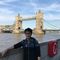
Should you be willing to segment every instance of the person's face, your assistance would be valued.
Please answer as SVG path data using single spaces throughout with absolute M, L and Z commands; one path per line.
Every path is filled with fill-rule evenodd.
M 31 37 L 32 33 L 28 31 L 26 31 L 25 34 L 26 38 L 29 39 Z

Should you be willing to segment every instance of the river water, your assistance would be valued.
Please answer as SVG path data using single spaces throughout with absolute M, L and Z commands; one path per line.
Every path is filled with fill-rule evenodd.
M 9 48 L 15 44 L 21 41 L 25 38 L 25 35 L 23 34 L 18 34 L 6 33 L 0 33 L 0 52 L 1 52 Z M 33 34 L 32 36 L 36 38 L 39 42 L 40 43 L 46 42 L 52 40 L 60 39 L 60 33 L 54 33 L 56 32 L 52 33 L 47 33 L 44 35 L 39 35 Z

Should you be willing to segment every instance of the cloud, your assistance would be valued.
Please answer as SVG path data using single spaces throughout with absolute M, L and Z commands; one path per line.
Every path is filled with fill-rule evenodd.
M 47 20 L 60 20 L 60 4 L 52 3 L 54 4 L 46 5 L 48 6 L 39 7 L 37 3 L 37 5 L 34 5 L 34 10 L 36 11 L 41 10 L 44 14 L 44 19 Z
M 0 25 L 13 25 L 15 20 L 15 17 L 9 16 L 0 16 Z
M 0 0 L 1 4 L 3 2 L 13 2 L 17 0 Z
M 0 8 L 0 25 L 3 24 L 13 24 L 15 19 L 15 15 L 14 11 L 12 11 L 6 8 Z
M 55 3 L 49 4 L 51 5 L 47 5 L 43 6 L 45 5 L 42 6 L 38 4 L 32 2 L 31 5 L 37 10 L 41 9 L 42 11 L 46 12 L 53 11 L 60 12 L 60 4 Z
M 60 4 L 54 4 L 56 3 L 52 4 L 49 6 L 45 8 L 43 8 L 43 9 L 45 13 L 44 18 L 47 20 L 60 20 Z M 51 12 L 52 12 L 52 13 L 51 14 Z
M 15 12 L 13 11 L 12 11 L 6 8 L 0 8 L 0 13 L 5 15 L 6 14 L 11 14 Z
M 60 15 L 59 14 L 57 15 L 52 14 L 48 13 L 49 14 L 45 14 L 44 17 L 45 20 L 60 20 Z
M 35 13 L 39 10 L 41 10 L 44 14 L 44 19 L 47 20 L 60 20 L 60 4 L 56 3 L 51 3 L 53 4 L 42 6 L 44 7 L 40 6 L 38 6 L 40 5 L 33 2 L 30 2 L 28 6 L 27 4 L 27 8 L 29 5 L 33 7 L 32 10 L 34 11 L 31 11 Z M 52 13 L 51 14 L 51 12 L 52 12 Z
M 10 4 L 7 4 L 15 1 L 17 0 L 0 0 L 0 6 L 6 6 Z
M 8 23 L 8 20 L 13 22 L 12 23 L 15 23 L 13 21 L 15 20 L 15 17 L 18 12 L 22 15 L 21 16 L 25 18 L 28 17 L 34 16 L 38 10 L 41 10 L 44 14 L 44 19 L 47 20 L 60 20 L 60 4 L 53 1 L 53 3 L 49 3 L 49 4 L 45 2 L 44 4 L 43 0 L 41 3 L 40 0 L 27 0 L 29 1 L 25 0 L 27 1 L 23 0 L 22 1 L 20 0 L 0 0 L 0 8 L 1 6 L 0 11 L 0 21 L 4 22 L 7 21 L 6 23 Z M 2 6 L 3 6 L 3 7 L 2 8 Z M 11 22 L 10 22 L 10 23 L 11 23 Z
M 5 6 L 9 6 L 8 2 L 12 2 L 17 0 L 0 0 L 0 25 L 5 24 L 14 24 L 15 18 L 16 13 L 12 10 L 10 9 L 11 7 L 8 8 L 8 7 Z
M 0 5 L 5 5 L 5 2 L 1 1 L 0 0 Z
M 5 15 L 1 15 L 0 13 L 0 25 L 5 24 L 10 24 L 8 25 L 13 24 L 14 24 L 15 18 L 15 16 Z
M 44 8 L 40 8 L 43 9 L 45 11 L 53 11 L 60 12 L 60 4 L 59 4 L 54 3 Z

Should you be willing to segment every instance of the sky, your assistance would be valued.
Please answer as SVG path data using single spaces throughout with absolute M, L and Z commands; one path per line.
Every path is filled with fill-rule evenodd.
M 19 12 L 21 17 L 26 17 L 35 16 L 36 12 L 40 10 L 44 13 L 44 18 L 43 16 L 44 20 L 44 23 L 43 21 L 44 27 L 42 28 L 47 29 L 60 29 L 60 25 L 59 27 L 60 23 L 60 0 L 0 0 L 0 25 L 13 25 L 15 21 L 15 15 L 16 17 Z M 22 28 L 24 29 L 28 27 L 35 28 L 36 22 L 37 21 L 34 20 L 30 21 L 23 21 Z

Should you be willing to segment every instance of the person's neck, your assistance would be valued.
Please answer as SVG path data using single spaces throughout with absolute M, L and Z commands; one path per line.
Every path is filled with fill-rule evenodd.
M 25 38 L 28 40 L 32 37 L 28 38 Z

